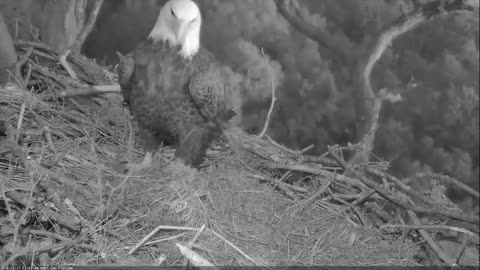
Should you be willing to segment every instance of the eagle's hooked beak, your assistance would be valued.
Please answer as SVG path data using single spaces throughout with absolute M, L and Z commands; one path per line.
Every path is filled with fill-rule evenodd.
M 185 20 L 179 19 L 174 23 L 174 27 L 173 27 L 177 43 L 181 43 L 184 41 L 184 37 L 188 28 L 189 24 L 189 22 Z

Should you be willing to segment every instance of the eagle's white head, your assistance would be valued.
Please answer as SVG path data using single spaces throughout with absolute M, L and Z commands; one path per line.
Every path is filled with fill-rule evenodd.
M 168 41 L 173 46 L 180 46 L 180 54 L 185 58 L 191 58 L 200 50 L 200 40 L 201 16 L 199 8 L 192 0 L 169 0 L 161 9 L 155 25 L 148 38 L 155 42 L 162 41 Z

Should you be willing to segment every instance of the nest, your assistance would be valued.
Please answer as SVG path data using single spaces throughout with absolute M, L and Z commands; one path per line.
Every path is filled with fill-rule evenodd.
M 227 146 L 219 150 L 211 149 L 202 170 L 194 170 L 172 159 L 172 150 L 163 148 L 156 156 L 154 168 L 139 175 L 124 175 L 125 161 L 142 160 L 143 154 L 135 142 L 136 132 L 135 123 L 121 104 L 123 99 L 117 94 L 101 94 L 78 90 L 90 87 L 87 80 L 77 79 L 74 84 L 62 79 L 62 83 L 52 83 L 52 78 L 69 78 L 63 68 L 39 67 L 32 72 L 33 62 L 21 73 L 36 84 L 7 85 L 0 88 L 0 122 L 4 128 L 4 136 L 0 138 L 0 177 L 1 181 L 0 214 L 0 261 L 5 265 L 223 265 L 289 266 L 310 265 L 419 265 L 434 248 L 424 248 L 427 226 L 446 226 L 448 220 L 462 220 L 455 226 L 474 238 L 462 242 L 462 255 L 471 251 L 471 242 L 478 244 L 478 231 L 478 216 L 465 214 L 447 199 L 435 200 L 443 191 L 440 184 L 427 191 L 431 196 L 421 196 L 401 181 L 385 173 L 384 164 L 350 165 L 342 159 L 342 148 L 333 146 L 325 157 L 308 156 L 285 148 L 271 140 L 248 135 L 237 129 L 226 130 Z M 32 46 L 19 51 L 47 53 L 53 58 L 59 56 L 46 49 Z M 435 236 L 444 235 L 445 228 L 434 228 Z M 442 264 L 450 257 L 439 255 Z M 99 73 L 110 74 L 98 66 Z M 87 93 L 90 97 L 81 97 L 79 93 Z M 27 92 L 25 85 L 32 86 Z

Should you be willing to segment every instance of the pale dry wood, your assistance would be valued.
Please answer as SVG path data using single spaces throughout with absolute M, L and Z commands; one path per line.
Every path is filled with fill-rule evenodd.
M 199 267 L 209 267 L 212 269 L 217 269 L 213 264 L 196 253 L 189 248 L 179 243 L 176 243 L 176 244 L 180 251 L 194 266 Z
M 442 225 L 412 225 L 392 224 L 386 224 L 388 225 L 384 225 L 380 226 L 380 229 L 391 228 L 398 228 L 415 229 L 436 230 L 448 230 L 462 233 L 468 235 L 468 236 L 474 238 L 470 240 L 474 242 L 475 243 L 479 243 L 479 235 L 469 230 L 459 227 L 450 226 Z
M 80 229 L 80 224 L 79 220 L 73 217 L 67 216 L 59 213 L 51 209 L 44 206 L 43 204 L 34 202 L 32 208 L 38 210 L 44 214 L 44 215 L 57 223 L 62 225 L 74 231 Z M 12 200 L 25 206 L 29 205 L 25 197 L 21 194 L 15 191 L 10 191 L 5 193 L 5 196 Z
M 244 252 L 239 248 L 229 241 L 219 234 L 214 231 L 210 229 L 207 230 L 210 232 L 218 238 L 225 242 L 227 244 L 234 249 L 243 256 L 251 262 L 256 266 L 263 266 L 258 263 L 252 258 Z
M 479 192 L 470 187 L 456 179 L 451 177 L 447 175 L 439 174 L 430 174 L 423 173 L 415 175 L 415 178 L 424 179 L 437 179 L 441 181 L 444 181 L 458 187 L 459 188 L 465 191 L 478 199 L 480 196 Z M 404 182 L 408 182 L 408 179 L 407 181 Z
M 153 230 L 136 244 L 136 245 L 129 250 L 128 255 L 132 255 L 135 252 L 142 246 L 152 237 L 161 230 L 171 230 L 190 231 L 196 231 L 200 230 L 198 228 L 188 227 L 184 227 L 168 226 L 160 225 Z
M 330 148 L 331 155 L 336 159 L 343 168 L 354 175 L 370 188 L 374 189 L 378 193 L 382 196 L 400 206 L 406 210 L 410 210 L 416 213 L 420 213 L 424 214 L 445 216 L 454 219 L 464 221 L 471 223 L 478 224 L 480 220 L 480 217 L 475 215 L 471 215 L 455 210 L 444 209 L 443 206 L 438 206 L 436 207 L 432 206 L 428 208 L 416 206 L 403 200 L 403 197 L 400 197 L 394 193 L 378 185 L 373 181 L 365 176 L 356 169 L 349 164 L 348 164 L 343 160 L 334 152 L 333 148 Z
M 450 258 L 448 254 L 441 248 L 440 248 L 434 240 L 434 238 L 424 229 L 420 229 L 419 227 L 418 231 L 423 238 L 432 249 L 444 263 L 450 266 L 458 266 L 455 261 L 454 259 Z M 420 220 L 413 211 L 409 210 L 407 210 L 407 212 L 409 216 L 413 223 L 417 226 L 421 226 L 421 222 Z
M 275 85 L 273 75 L 273 73 L 270 66 L 268 62 L 269 60 L 265 55 L 263 49 L 263 47 L 261 51 L 261 52 L 265 59 L 265 61 L 269 74 L 271 81 L 271 102 L 270 106 L 264 126 L 258 137 L 261 138 L 265 135 L 268 129 L 271 119 L 276 99 L 275 94 Z
M 78 80 L 77 74 L 75 72 L 71 67 L 67 60 L 67 58 L 71 52 L 70 48 L 69 50 L 68 48 L 64 53 L 59 56 L 59 61 L 60 63 L 71 77 L 75 80 Z
M 75 246 L 82 242 L 84 240 L 85 236 L 73 240 L 67 241 L 65 241 L 61 243 L 46 247 L 36 248 L 31 248 L 31 246 L 26 246 L 16 253 L 12 255 L 4 262 L 0 264 L 0 267 L 6 267 L 11 265 L 17 258 L 28 255 L 29 254 L 40 254 L 40 253 L 48 251 L 53 250 L 63 249 L 69 246 Z
M 88 17 L 87 21 L 78 35 L 74 43 L 71 48 L 74 54 L 79 54 L 82 46 L 84 43 L 86 39 L 93 29 L 95 25 L 98 15 L 104 1 L 105 0 L 94 0 L 93 6 Z

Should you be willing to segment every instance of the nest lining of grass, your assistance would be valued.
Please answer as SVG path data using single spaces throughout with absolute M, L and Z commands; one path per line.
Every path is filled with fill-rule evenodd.
M 467 191 L 469 195 L 478 198 L 478 193 L 445 175 L 416 175 L 429 180 L 421 182 L 425 188 L 422 193 L 408 187 L 406 179 L 400 180 L 386 173 L 389 164 L 380 163 L 362 164 L 359 170 L 344 162 L 341 147 L 329 148 L 329 158 L 304 155 L 304 151 L 293 151 L 276 143 L 267 136 L 251 136 L 234 127 L 225 132 L 230 148 L 220 150 L 210 149 L 205 167 L 197 172 L 172 159 L 173 149 L 162 148 L 157 155 L 154 168 L 140 175 L 124 175 L 125 162 L 143 159 L 134 122 L 123 106 L 117 87 L 98 87 L 116 81 L 116 75 L 75 53 L 64 57 L 42 43 L 19 41 L 15 44 L 21 56 L 17 70 L 21 78 L 14 84 L 0 86 L 0 259 L 6 262 L 1 265 L 109 265 L 183 265 L 194 262 L 197 255 L 215 265 L 258 265 L 262 266 L 327 265 L 416 265 L 423 259 L 424 241 L 434 251 L 434 255 L 449 265 L 456 260 L 462 265 L 478 265 L 478 249 L 472 248 L 471 243 L 478 245 L 478 216 L 461 210 L 444 195 L 444 186 L 438 185 L 439 179 Z M 445 255 L 432 239 L 451 235 L 437 232 L 431 235 L 421 228 L 447 224 L 457 226 L 445 228 L 472 236 L 466 238 L 455 234 L 452 251 Z M 398 229 L 399 224 L 414 225 L 416 229 Z M 449 223 L 452 219 L 464 223 Z M 394 212 L 387 210 L 392 203 Z
M 321 200 L 301 207 L 295 202 L 268 184 L 251 177 L 252 171 L 259 162 L 258 158 L 233 146 L 230 150 L 210 156 L 208 165 L 198 172 L 172 161 L 168 163 L 157 157 L 155 168 L 143 175 L 127 176 L 122 173 L 122 161 L 143 158 L 138 146 L 129 144 L 129 114 L 122 108 L 120 95 L 111 94 L 95 99 L 102 104 L 81 113 L 67 102 L 44 102 L 24 90 L 10 87 L 1 88 L 2 111 L 11 115 L 7 122 L 15 129 L 20 113 L 24 110 L 21 130 L 42 130 L 40 123 L 49 131 L 31 135 L 13 132 L 1 144 L 21 152 L 10 152 L 8 161 L 4 159 L 0 171 L 3 194 L 13 191 L 35 200 L 46 208 L 53 207 L 58 214 L 76 221 L 71 223 L 77 230 L 60 225 L 38 207 L 29 208 L 24 227 L 36 231 L 26 245 L 35 246 L 53 245 L 82 235 L 83 239 L 78 243 L 49 250 L 50 262 L 61 265 L 115 264 L 124 265 L 156 265 L 162 257 L 164 265 L 183 265 L 186 259 L 175 244 L 189 242 L 196 231 L 172 230 L 161 230 L 129 256 L 129 250 L 159 225 L 193 228 L 206 227 L 193 246 L 193 250 L 214 265 L 416 265 L 414 256 L 418 249 L 415 245 L 391 239 L 377 229 L 361 227 L 346 219 L 347 214 L 338 214 L 344 207 Z M 16 218 L 24 212 L 25 208 L 12 206 Z M 221 238 L 217 237 L 216 232 L 246 254 L 247 258 Z M 32 254 L 18 257 L 26 263 Z M 23 166 L 11 161 L 24 159 Z M 3 256 L 7 260 L 15 252 Z M 73 208 L 64 202 L 70 200 Z M 2 216 L 5 223 L 9 216 Z

